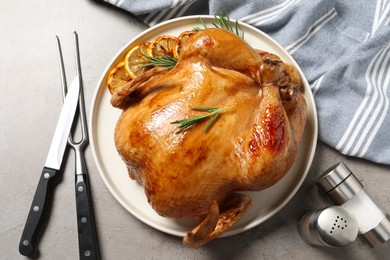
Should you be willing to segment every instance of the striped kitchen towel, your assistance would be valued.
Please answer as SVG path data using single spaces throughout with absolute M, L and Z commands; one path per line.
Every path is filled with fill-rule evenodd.
M 319 123 L 319 139 L 346 155 L 364 158 L 379 163 L 390 165 L 390 115 L 389 111 L 390 89 L 390 0 L 356 0 L 352 1 L 334 0 L 264 0 L 260 1 L 250 0 L 231 1 L 203 0 L 157 0 L 153 1 L 135 0 L 103 0 L 132 13 L 145 23 L 151 26 L 166 20 L 186 15 L 203 14 L 218 15 L 222 13 L 258 28 L 277 40 L 295 59 L 303 70 L 310 84 L 316 101 Z

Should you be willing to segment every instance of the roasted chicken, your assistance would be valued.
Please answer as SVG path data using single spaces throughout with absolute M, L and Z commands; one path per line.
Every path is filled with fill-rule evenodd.
M 251 204 L 251 198 L 238 192 L 243 191 L 258 191 L 268 188 L 280 180 L 289 170 L 297 156 L 306 120 L 307 110 L 299 74 L 291 65 L 286 64 L 276 55 L 254 49 L 238 36 L 224 29 L 205 29 L 192 36 L 183 46 L 176 66 L 171 70 L 159 67 L 153 68 L 115 90 L 111 100 L 112 105 L 123 110 L 116 126 L 115 141 L 116 147 L 126 166 L 130 177 L 143 185 L 148 201 L 156 212 L 163 216 L 174 218 L 190 216 L 197 220 L 196 226 L 183 239 L 184 244 L 194 247 L 202 246 L 226 231 L 247 211 Z M 212 118 L 207 118 L 181 131 L 173 122 L 184 119 L 204 115 L 204 111 L 195 110 L 199 107 L 223 108 L 205 132 L 205 127 Z

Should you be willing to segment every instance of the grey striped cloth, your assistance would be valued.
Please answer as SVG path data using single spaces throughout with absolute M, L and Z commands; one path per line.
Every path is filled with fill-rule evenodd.
M 147 24 L 151 26 L 166 20 L 181 16 L 198 14 L 227 15 L 231 18 L 236 19 L 254 26 L 268 34 L 280 43 L 295 59 L 303 70 L 311 86 L 317 104 L 319 123 L 319 139 L 346 155 L 363 158 L 379 163 L 390 165 L 390 115 L 389 111 L 390 87 L 390 0 L 356 0 L 352 1 L 334 0 L 264 0 L 260 1 L 248 0 L 233 1 L 201 0 L 157 0 L 153 1 L 137 0 L 103 0 L 130 12 Z

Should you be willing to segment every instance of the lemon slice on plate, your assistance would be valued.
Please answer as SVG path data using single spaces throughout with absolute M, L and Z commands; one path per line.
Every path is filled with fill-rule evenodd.
M 132 80 L 138 76 L 148 69 L 149 68 L 142 66 L 146 63 L 145 59 L 145 55 L 147 55 L 148 48 L 150 44 L 149 42 L 144 42 L 140 44 L 139 44 L 134 47 L 126 54 L 124 62 L 124 66 L 125 70 Z
M 124 67 L 124 61 L 121 62 L 115 65 L 115 67 L 110 70 L 107 80 L 107 85 L 110 92 L 112 94 L 117 87 L 121 86 L 125 83 L 131 80 Z
M 163 36 L 165 35 L 157 37 L 150 45 L 149 44 L 147 55 L 153 57 L 160 58 L 165 56 L 166 55 L 173 57 L 174 57 L 174 52 L 176 44 L 176 40 L 177 38 L 173 36 Z
M 196 33 L 198 32 L 194 31 L 184 31 L 177 37 L 174 50 L 174 57 L 177 58 L 179 57 L 180 51 L 185 42 L 192 36 Z

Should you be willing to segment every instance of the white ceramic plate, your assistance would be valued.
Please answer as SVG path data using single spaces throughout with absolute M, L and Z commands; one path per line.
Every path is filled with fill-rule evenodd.
M 120 204 L 134 216 L 145 223 L 161 231 L 178 236 L 184 236 L 193 226 L 192 219 L 187 218 L 179 219 L 170 219 L 159 216 L 148 204 L 143 188 L 129 178 L 125 165 L 117 153 L 114 143 L 114 129 L 121 110 L 112 107 L 110 103 L 110 95 L 106 84 L 107 74 L 114 65 L 123 59 L 128 50 L 137 44 L 146 41 L 150 41 L 161 35 L 169 35 L 178 36 L 181 32 L 202 26 L 199 17 L 208 25 L 215 21 L 213 16 L 192 16 L 171 20 L 148 29 L 130 41 L 114 58 L 107 67 L 101 78 L 92 101 L 89 129 L 93 154 L 98 169 L 102 178 L 110 191 Z M 271 188 L 258 192 L 246 192 L 253 198 L 253 206 L 241 220 L 224 235 L 226 236 L 233 235 L 250 229 L 266 220 L 278 212 L 293 196 L 301 185 L 307 174 L 312 162 L 316 147 L 318 130 L 315 103 L 308 83 L 299 67 L 293 59 L 281 46 L 268 36 L 254 27 L 240 23 L 241 30 L 245 31 L 245 40 L 253 47 L 277 54 L 286 62 L 295 65 L 301 75 L 305 89 L 304 95 L 308 104 L 308 119 L 298 157 L 292 168 L 285 177 Z

